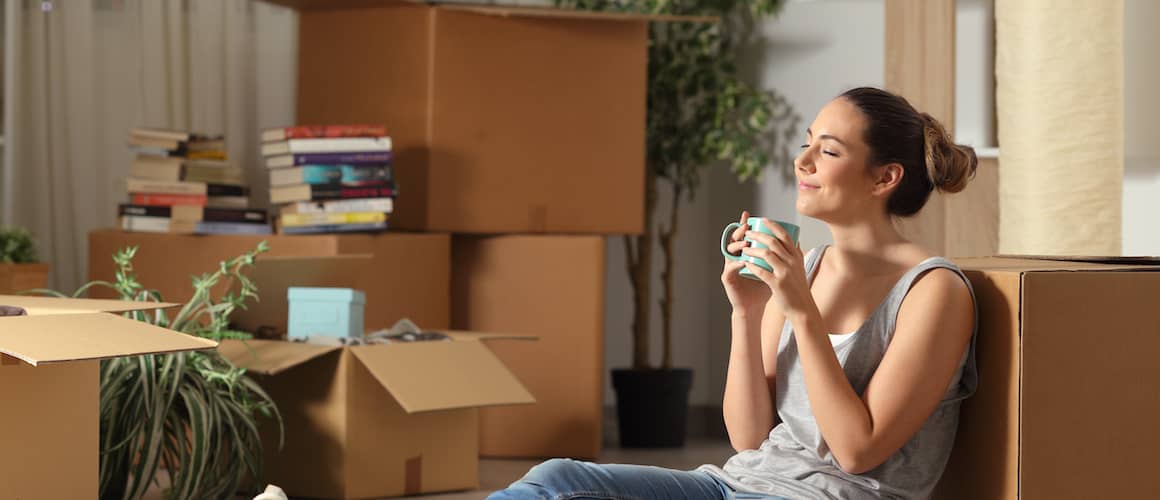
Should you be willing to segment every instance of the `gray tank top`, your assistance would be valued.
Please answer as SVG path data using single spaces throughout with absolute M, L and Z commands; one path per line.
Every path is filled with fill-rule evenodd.
M 780 422 L 758 449 L 743 451 L 729 459 L 723 467 L 705 465 L 698 468 L 719 478 L 738 491 L 787 497 L 796 500 L 825 499 L 921 499 L 929 497 L 944 469 L 952 449 L 962 400 L 974 393 L 977 383 L 974 332 L 957 373 L 940 404 L 912 439 L 876 469 L 853 476 L 842 471 L 822 437 L 810 408 L 793 330 L 788 320 L 783 327 L 778 351 L 776 407 Z M 863 393 L 891 341 L 899 308 L 914 282 L 926 272 L 938 268 L 951 269 L 970 285 L 965 276 L 954 264 L 941 257 L 933 257 L 922 262 L 904 274 L 882 302 L 855 334 L 834 346 L 835 352 L 851 385 L 858 394 Z M 805 264 L 808 278 L 811 283 L 826 245 L 808 253 Z

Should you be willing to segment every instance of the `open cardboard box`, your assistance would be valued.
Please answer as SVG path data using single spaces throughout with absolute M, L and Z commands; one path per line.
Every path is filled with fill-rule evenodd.
M 478 484 L 478 407 L 532 403 L 536 400 L 481 341 L 493 339 L 526 337 L 446 331 L 452 340 L 337 347 L 273 340 L 225 341 L 218 351 L 238 365 L 260 375 L 258 381 L 277 403 L 285 424 L 285 446 L 279 453 L 276 434 L 269 425 L 263 428 L 266 479 L 296 497 L 351 499 L 375 498 L 477 488 Z
M 934 499 L 1160 498 L 1160 483 L 1150 480 L 1160 442 L 1160 318 L 1160 260 L 1152 258 L 1043 256 L 1006 257 L 955 259 L 971 281 L 978 300 L 980 315 L 977 355 L 980 385 L 976 394 L 964 402 L 955 447 Z
M 267 0 L 299 10 L 297 118 L 298 123 L 384 123 L 393 140 L 396 178 L 401 190 L 391 221 L 392 228 L 461 233 L 533 233 L 640 234 L 644 228 L 645 154 L 648 22 L 657 21 L 713 22 L 713 17 L 657 16 L 520 6 L 435 4 L 398 0 Z M 355 74 L 358 78 L 334 77 Z
M 0 389 L 5 396 L 4 408 L 0 415 L 0 441 L 7 453 L 0 454 L 0 498 L 96 498 L 98 493 L 99 453 L 99 359 L 136 355 L 209 349 L 218 345 L 213 341 L 187 335 L 109 313 L 167 308 L 178 304 L 105 300 L 71 299 L 0 295 L 0 305 L 24 309 L 25 316 L 0 316 Z

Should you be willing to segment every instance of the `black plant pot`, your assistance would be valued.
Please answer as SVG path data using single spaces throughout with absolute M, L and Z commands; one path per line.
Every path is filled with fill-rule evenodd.
M 679 368 L 668 370 L 612 369 L 612 382 L 616 393 L 620 443 L 621 447 L 640 448 L 682 447 L 685 442 L 688 402 L 688 398 L 692 383 L 692 369 Z

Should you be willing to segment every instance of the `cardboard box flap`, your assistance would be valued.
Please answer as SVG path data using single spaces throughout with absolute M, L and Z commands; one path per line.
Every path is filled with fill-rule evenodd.
M 1121 265 L 1160 266 L 1160 257 L 1150 256 L 1089 256 L 1067 255 L 1012 255 L 1000 254 L 999 257 L 1068 262 L 1077 262 Z
M 218 345 L 214 341 L 188 335 L 117 315 L 99 312 L 0 317 L 0 351 L 35 366 L 40 364 L 137 355 L 209 349 Z
M 172 308 L 181 304 L 157 302 L 70 298 L 63 298 L 11 295 L 0 295 L 0 305 L 12 306 L 22 308 L 30 315 L 61 314 L 79 314 L 101 312 L 121 312 Z
M 249 340 L 245 341 L 231 340 L 224 340 L 218 348 L 218 352 L 236 366 L 257 373 L 274 375 L 339 349 L 342 347 L 275 340 Z
M 538 340 L 537 336 L 515 334 L 495 333 L 456 330 L 440 330 L 439 332 L 447 335 L 456 340 L 472 340 L 479 341 L 502 340 L 521 340 L 525 341 Z
M 1028 271 L 1032 272 L 1043 271 L 1084 271 L 1095 270 L 1104 271 L 1127 270 L 1160 270 L 1160 263 L 1148 265 L 1119 263 L 1112 261 L 1105 262 L 1099 261 L 1065 260 L 1019 256 L 996 256 L 990 257 L 956 258 L 951 260 L 964 270 L 993 271 Z
M 535 398 L 482 342 L 467 341 L 425 341 L 419 342 L 350 347 L 352 352 L 407 413 L 496 405 L 533 403 Z
M 622 21 L 669 21 L 714 23 L 719 22 L 719 18 L 712 16 L 688 16 L 659 14 L 655 15 L 612 12 L 602 12 L 541 6 L 501 6 L 445 3 L 437 2 L 433 4 L 417 0 L 265 0 L 270 3 L 299 10 L 378 7 L 394 5 L 428 5 L 442 9 L 472 12 L 485 15 L 553 18 L 571 18 Z

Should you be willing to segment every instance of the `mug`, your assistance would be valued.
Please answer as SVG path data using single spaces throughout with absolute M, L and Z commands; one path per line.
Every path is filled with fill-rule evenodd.
M 727 259 L 750 262 L 768 271 L 773 270 L 763 259 L 747 255 L 736 256 L 728 253 L 727 247 L 733 232 L 742 225 L 734 221 L 725 227 L 721 241 L 721 252 Z M 771 229 L 763 225 L 761 217 L 749 217 L 746 221 L 749 230 L 774 235 Z M 797 244 L 800 230 L 798 226 L 790 223 L 779 221 L 772 221 L 783 227 L 790 236 L 793 244 Z M 754 275 L 746 268 L 742 268 L 740 272 L 741 276 L 756 280 L 761 279 Z M 744 239 L 754 248 L 766 248 L 766 246 L 749 238 Z

